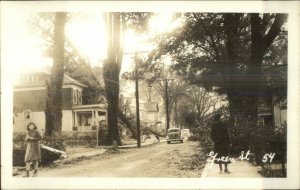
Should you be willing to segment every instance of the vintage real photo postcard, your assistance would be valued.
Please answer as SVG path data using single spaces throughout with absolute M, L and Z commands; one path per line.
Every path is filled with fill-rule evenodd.
M 1 7 L 1 189 L 123 189 L 187 189 L 236 188 L 240 189 L 299 188 L 299 52 L 300 2 L 238 1 L 186 1 L 164 2 L 152 1 L 121 1 L 117 2 L 93 1 L 86 2 L 76 1 L 51 2 L 47 1 L 24 2 L 3 1 Z

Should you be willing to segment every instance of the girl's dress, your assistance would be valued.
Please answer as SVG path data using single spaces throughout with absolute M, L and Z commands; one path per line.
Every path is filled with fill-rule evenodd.
M 33 129 L 35 130 L 30 130 L 26 135 L 27 146 L 25 156 L 25 162 L 40 161 L 41 159 L 41 153 L 40 144 L 39 142 L 42 138 L 40 134 L 37 130 Z M 30 139 L 27 138 L 31 137 L 35 138 L 34 140 Z

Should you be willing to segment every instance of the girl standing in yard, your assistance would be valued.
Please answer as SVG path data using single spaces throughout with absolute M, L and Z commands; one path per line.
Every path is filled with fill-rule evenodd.
M 230 164 L 231 163 L 229 159 L 226 162 L 226 157 L 229 158 L 230 140 L 229 132 L 228 131 L 228 127 L 221 119 L 221 114 L 218 113 L 214 115 L 213 120 L 212 128 L 211 133 L 211 137 L 214 143 L 214 149 L 215 155 L 217 152 L 217 158 L 216 156 L 217 161 L 215 163 L 219 164 L 220 174 L 223 172 L 222 165 L 223 163 L 225 167 L 224 170 L 225 173 L 230 173 L 228 169 L 228 164 Z M 219 161 L 217 160 L 220 159 Z
M 41 152 L 40 145 L 40 141 L 42 138 L 38 130 L 37 131 L 37 127 L 34 122 L 30 122 L 27 126 L 26 128 L 27 130 L 25 140 L 27 142 L 27 146 L 25 156 L 26 169 L 26 173 L 24 177 L 29 177 L 30 167 L 33 162 L 34 165 L 34 172 L 33 177 L 37 176 L 37 174 L 38 164 L 41 159 Z

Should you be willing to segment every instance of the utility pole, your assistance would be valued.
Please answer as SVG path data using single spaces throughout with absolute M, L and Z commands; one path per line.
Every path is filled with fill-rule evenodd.
M 178 117 L 177 112 L 177 99 L 178 98 L 174 97 L 174 105 L 175 103 L 174 108 L 174 112 L 175 122 L 176 128 L 179 128 L 178 122 L 178 118 L 176 117 Z
M 137 128 L 136 126 L 137 130 L 137 147 L 141 147 L 140 130 L 140 122 L 139 105 L 139 94 L 138 77 L 139 77 L 138 74 L 138 67 L 137 54 L 136 52 L 134 57 L 135 65 L 135 79 L 136 95 L 136 116 Z
M 122 54 L 132 54 L 134 53 L 135 72 L 135 74 L 131 75 L 130 79 L 132 80 L 133 78 L 135 81 L 135 87 L 136 93 L 135 91 L 136 103 L 136 121 L 137 139 L 137 147 L 141 148 L 141 144 L 140 133 L 141 135 L 140 128 L 140 119 L 139 102 L 139 89 L 138 80 L 143 78 L 139 78 L 138 73 L 138 68 L 137 53 L 148 53 L 148 51 L 136 51 L 134 52 L 125 52 Z
M 168 110 L 169 106 L 168 89 L 168 79 L 165 79 L 165 87 L 166 101 L 166 117 L 167 131 L 170 127 L 169 124 L 170 120 L 169 115 L 169 108 Z

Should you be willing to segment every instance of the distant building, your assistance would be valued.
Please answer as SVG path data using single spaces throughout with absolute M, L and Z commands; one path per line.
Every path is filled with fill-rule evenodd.
M 159 105 L 157 102 L 151 102 L 140 100 L 139 108 L 140 110 L 140 117 L 141 123 L 145 124 L 149 127 L 160 131 L 164 130 L 164 117 L 162 117 L 162 113 L 160 112 Z M 135 97 L 124 97 L 125 101 L 129 104 L 129 107 L 132 113 L 135 113 L 136 111 Z
M 140 103 L 140 110 L 141 120 L 145 122 L 150 125 L 154 125 L 158 123 L 161 123 L 161 120 L 159 112 L 159 107 L 157 102 L 146 102 L 144 103 Z
M 273 123 L 275 127 L 279 127 L 287 122 L 287 107 L 285 102 L 274 103 L 274 99 L 273 102 L 272 100 L 273 104 L 272 103 L 268 104 L 261 104 L 258 109 L 258 121 L 260 125 L 273 125 Z M 274 95 L 273 99 L 277 98 Z
M 45 129 L 45 109 L 47 92 L 46 81 L 50 76 L 50 74 L 46 72 L 34 72 L 23 75 L 18 83 L 14 85 L 13 103 L 14 107 L 14 132 L 24 132 L 26 126 L 29 122 L 33 122 L 37 124 L 39 130 L 44 131 Z M 105 105 L 96 104 L 94 105 L 82 105 L 82 93 L 86 86 L 74 79 L 66 75 L 65 75 L 63 80 L 62 99 L 62 132 L 69 133 L 74 133 L 87 132 L 96 134 L 97 128 L 98 127 L 106 128 L 106 110 Z
M 260 125 L 268 125 L 272 126 L 279 127 L 287 122 L 287 101 L 286 97 L 287 93 L 287 65 L 279 65 L 275 66 L 271 66 L 263 70 L 264 76 L 266 77 L 267 87 L 270 95 L 264 97 L 260 99 L 260 104 L 258 108 L 258 121 Z

